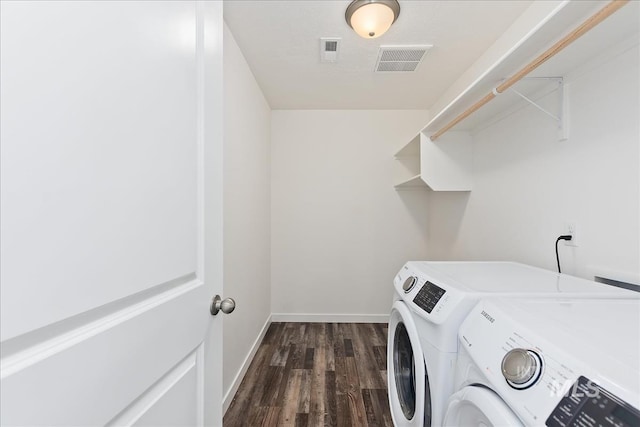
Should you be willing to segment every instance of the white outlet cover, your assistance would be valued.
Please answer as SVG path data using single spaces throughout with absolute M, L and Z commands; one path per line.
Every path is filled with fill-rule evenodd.
M 564 233 L 562 234 L 568 234 L 572 235 L 572 240 L 568 241 L 564 240 L 565 246 L 570 246 L 577 247 L 579 242 L 578 227 L 576 223 L 574 222 L 567 222 L 565 225 Z

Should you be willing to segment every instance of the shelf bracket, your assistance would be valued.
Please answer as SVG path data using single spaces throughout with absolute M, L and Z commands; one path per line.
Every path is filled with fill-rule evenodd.
M 554 114 L 543 107 L 533 100 L 517 90 L 513 86 L 507 89 L 523 99 L 548 116 L 558 123 L 559 141 L 563 141 L 569 139 L 568 118 L 568 89 L 562 77 L 526 77 L 520 80 L 547 80 L 556 81 L 559 87 L 560 93 L 560 106 L 558 115 Z M 495 88 L 493 93 L 496 93 Z

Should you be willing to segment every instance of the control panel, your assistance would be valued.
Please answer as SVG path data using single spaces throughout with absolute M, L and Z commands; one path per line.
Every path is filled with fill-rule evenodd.
M 640 411 L 621 400 L 584 376 L 580 376 L 573 386 L 555 408 L 546 421 L 546 427 L 571 427 L 575 426 L 586 427 L 608 426 L 617 427 L 631 427 L 640 426 Z
M 466 317 L 465 308 L 474 305 L 473 301 L 465 302 L 465 293 L 459 291 L 447 282 L 447 278 L 434 275 L 421 269 L 419 263 L 407 262 L 394 278 L 394 286 L 397 297 L 403 300 L 416 315 L 434 324 L 442 324 L 453 315 Z M 454 349 L 458 346 L 456 337 L 452 336 L 449 345 Z
M 427 280 L 418 293 L 414 298 L 413 301 L 416 305 L 424 310 L 428 313 L 431 313 L 436 305 L 445 294 L 445 290 L 434 284 L 428 281 Z

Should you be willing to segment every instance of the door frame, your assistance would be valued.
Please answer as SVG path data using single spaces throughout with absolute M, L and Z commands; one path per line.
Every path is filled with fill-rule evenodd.
M 198 221 L 201 232 L 198 238 L 198 274 L 212 291 L 211 299 L 216 294 L 223 295 L 223 109 L 223 2 L 219 0 L 211 1 L 201 0 L 197 2 L 197 20 L 196 24 L 198 61 L 198 85 L 201 89 L 198 95 L 198 146 L 200 163 L 198 167 L 199 197 L 200 204 Z M 220 316 L 212 317 L 205 339 L 205 348 L 203 362 L 205 376 L 202 383 L 203 406 L 199 412 L 203 417 L 202 424 L 209 426 L 221 426 L 223 415 L 223 385 L 222 380 L 223 368 L 223 322 Z

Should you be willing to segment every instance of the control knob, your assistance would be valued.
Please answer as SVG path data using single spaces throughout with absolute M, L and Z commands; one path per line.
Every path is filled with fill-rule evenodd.
M 501 368 L 503 375 L 510 386 L 516 389 L 526 389 L 533 385 L 540 377 L 542 370 L 542 361 L 540 356 L 535 352 L 530 350 L 519 348 L 515 348 L 506 353 L 502 361 Z
M 413 276 L 409 276 L 404 282 L 402 286 L 403 291 L 406 293 L 410 292 L 413 288 L 417 282 L 417 277 Z

